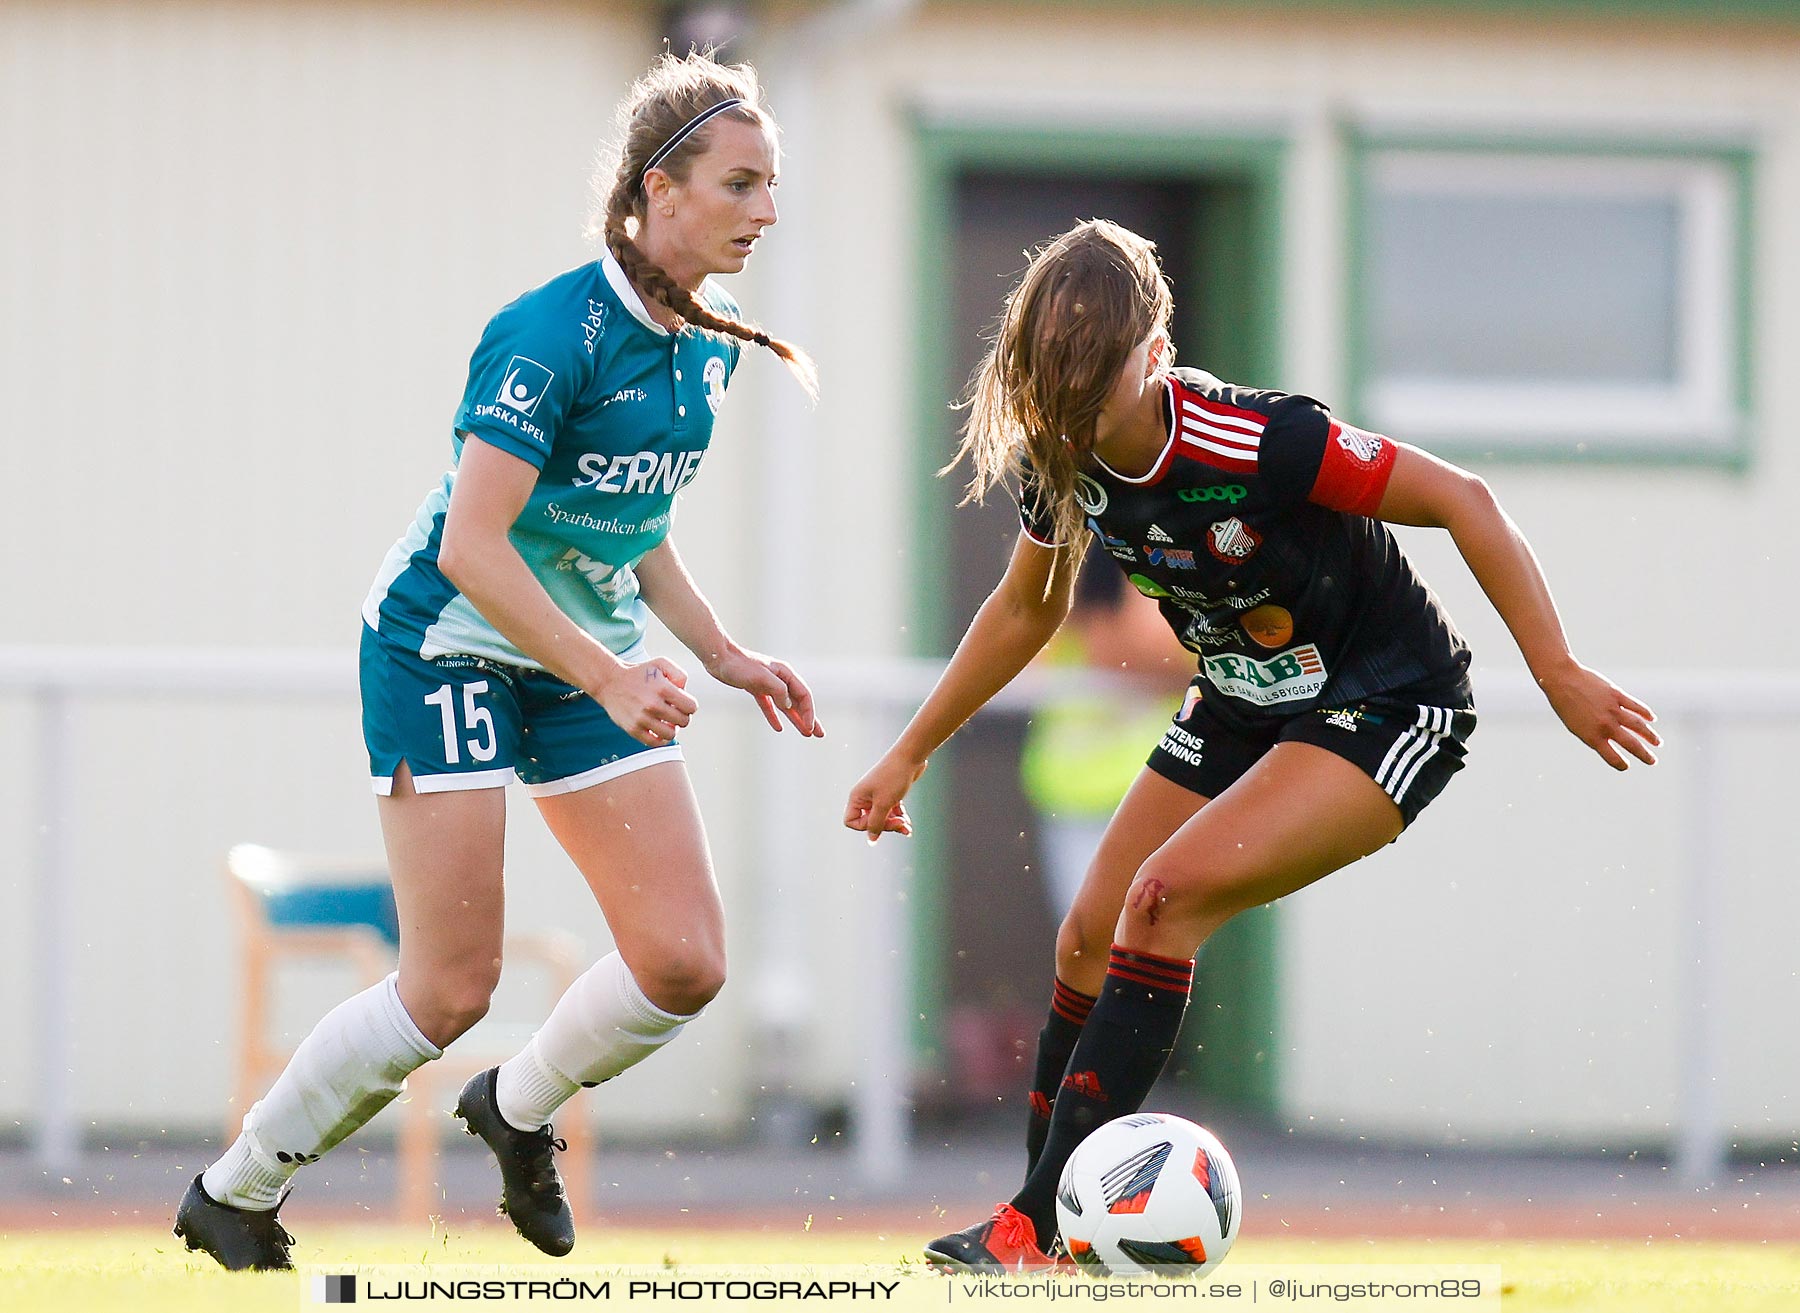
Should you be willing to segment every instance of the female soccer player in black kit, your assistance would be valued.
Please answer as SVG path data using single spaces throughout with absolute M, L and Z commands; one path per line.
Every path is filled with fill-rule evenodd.
M 1480 479 L 1418 450 L 1342 422 L 1312 398 L 1230 385 L 1200 370 L 1172 368 L 1170 292 L 1151 243 L 1108 221 L 1081 224 L 1041 249 L 1007 303 L 998 334 L 973 383 L 961 453 L 972 461 L 974 498 L 1011 474 L 1019 477 L 1022 530 L 1007 570 L 909 727 L 851 793 L 844 823 L 869 835 L 911 832 L 902 801 L 935 749 L 1025 666 L 1064 620 L 1084 531 L 1092 532 L 1139 589 L 1152 597 L 1200 666 L 1182 708 L 1122 801 L 1056 941 L 1056 976 L 1030 1097 L 1029 1166 L 1023 1187 L 990 1220 L 931 1242 L 925 1253 L 934 1263 L 983 1271 L 1049 1266 L 1056 1184 L 1067 1157 L 1092 1128 L 1138 1109 L 1173 1049 L 1200 945 L 1234 914 L 1291 893 L 1395 840 L 1460 767 L 1474 720 L 1466 644 L 1398 548 L 1387 522 L 1447 529 L 1564 725 L 1615 769 L 1653 760 L 1652 710 L 1574 659 L 1533 552 Z

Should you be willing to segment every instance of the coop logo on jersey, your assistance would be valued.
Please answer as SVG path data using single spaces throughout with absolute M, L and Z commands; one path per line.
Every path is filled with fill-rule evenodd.
M 1372 463 L 1380 456 L 1383 449 L 1384 439 L 1380 436 L 1340 422 L 1334 422 L 1338 445 L 1364 464 Z
M 1080 507 L 1088 516 L 1097 516 L 1104 512 L 1108 504 L 1108 496 L 1104 488 L 1088 475 L 1077 474 L 1075 496 Z
M 1187 488 L 1179 490 L 1177 494 L 1180 500 L 1190 503 L 1213 501 L 1224 501 L 1234 506 L 1249 495 L 1245 486 L 1236 484 L 1227 484 L 1198 488 Z
M 1263 662 L 1242 654 L 1224 654 L 1202 657 L 1202 666 L 1210 682 L 1221 692 L 1259 706 L 1271 706 L 1315 697 L 1325 685 L 1328 674 L 1316 645 L 1307 643 Z
M 703 370 L 703 382 L 707 401 L 713 414 L 717 415 L 725 395 L 725 363 L 722 357 L 714 356 L 708 359 Z
M 606 493 L 627 494 L 634 493 L 670 495 L 681 489 L 695 477 L 704 455 L 702 449 L 659 453 L 651 451 L 626 454 L 586 453 L 576 462 L 581 475 L 571 481 L 575 486 Z
M 495 401 L 526 417 L 532 416 L 554 377 L 553 372 L 538 362 L 519 356 L 513 356 L 507 366 L 502 384 Z
M 1226 564 L 1236 564 L 1248 559 L 1262 544 L 1262 536 L 1247 526 L 1238 518 L 1234 516 L 1229 519 L 1211 524 L 1206 541 L 1209 552 L 1217 559 Z

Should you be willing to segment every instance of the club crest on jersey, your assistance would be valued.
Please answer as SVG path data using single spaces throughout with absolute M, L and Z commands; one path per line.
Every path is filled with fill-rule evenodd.
M 1323 689 L 1328 674 L 1316 644 L 1305 644 L 1262 662 L 1241 653 L 1202 657 L 1202 665 L 1207 678 L 1220 692 L 1260 706 L 1270 706 L 1314 697 Z
M 717 414 L 724 398 L 726 373 L 724 359 L 714 355 L 708 359 L 703 370 L 703 382 L 707 401 L 713 414 Z
M 1335 425 L 1338 445 L 1364 464 L 1373 463 L 1382 453 L 1384 439 L 1380 436 L 1337 421 Z
M 1262 536 L 1244 524 L 1242 520 L 1234 516 L 1210 526 L 1206 541 L 1209 552 L 1218 560 L 1227 564 L 1237 564 L 1251 557 L 1262 544 Z
M 1089 476 L 1084 474 L 1077 474 L 1075 496 L 1080 507 L 1088 516 L 1097 516 L 1105 511 L 1109 500 L 1105 489 Z
M 522 356 L 513 356 L 506 369 L 503 381 L 495 401 L 526 417 L 532 416 L 553 379 L 553 372 L 538 362 Z

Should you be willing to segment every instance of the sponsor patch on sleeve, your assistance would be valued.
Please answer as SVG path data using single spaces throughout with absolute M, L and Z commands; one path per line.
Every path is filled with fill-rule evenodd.
M 1397 450 L 1391 439 L 1332 419 L 1318 474 L 1307 498 L 1312 502 L 1336 510 L 1372 517 L 1379 506 L 1392 472 Z

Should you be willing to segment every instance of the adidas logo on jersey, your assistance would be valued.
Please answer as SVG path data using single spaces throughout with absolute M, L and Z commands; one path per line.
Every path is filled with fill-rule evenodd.
M 1150 542 L 1173 543 L 1173 538 L 1158 525 L 1153 523 L 1146 532 L 1146 537 Z

